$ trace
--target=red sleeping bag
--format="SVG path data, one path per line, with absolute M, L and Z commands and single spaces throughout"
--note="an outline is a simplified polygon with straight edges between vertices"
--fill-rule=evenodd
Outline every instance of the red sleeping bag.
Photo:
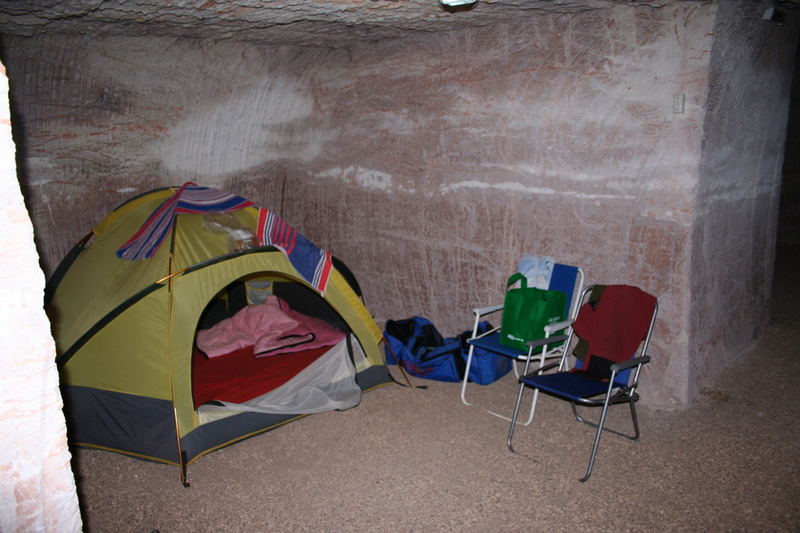
M 284 384 L 331 348 L 324 347 L 308 350 L 257 358 L 253 354 L 253 345 L 233 351 L 221 357 L 209 358 L 196 348 L 193 354 L 192 368 L 194 404 L 196 408 L 205 403 L 213 400 L 241 403 L 271 391 Z

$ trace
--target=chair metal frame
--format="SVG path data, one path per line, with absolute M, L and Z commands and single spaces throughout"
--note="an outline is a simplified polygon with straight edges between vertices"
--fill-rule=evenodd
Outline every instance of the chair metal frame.
M 556 332 L 569 328 L 576 315 L 584 280 L 584 271 L 579 267 L 575 267 L 577 272 L 567 319 L 544 327 L 545 337 L 530 344 L 527 352 L 514 349 L 494 342 L 486 343 L 489 338 L 500 329 L 500 325 L 478 335 L 479 324 L 486 317 L 503 310 L 505 304 L 500 304 L 472 309 L 475 316 L 471 337 L 467 340 L 469 347 L 465 371 L 462 379 L 460 395 L 463 404 L 469 406 L 474 405 L 466 399 L 466 392 L 475 346 L 490 350 L 512 359 L 514 372 L 517 379 L 521 376 L 517 364 L 524 363 L 525 373 L 534 357 L 538 355 L 540 366 L 544 366 L 545 360 L 561 357 L 565 344 L 549 349 L 549 345 L 566 340 L 568 335 L 552 336 Z M 520 424 L 529 425 L 533 419 L 538 391 L 535 391 L 527 421 Z M 511 421 L 509 417 L 487 409 L 488 413 L 504 420 Z
M 611 374 L 607 385 L 598 382 L 595 393 L 580 397 L 545 390 L 541 390 L 550 395 L 569 402 L 573 413 L 577 421 L 591 426 L 597 429 L 586 473 L 579 481 L 585 482 L 590 478 L 595 461 L 602 433 L 605 431 L 635 441 L 639 440 L 640 432 L 635 403 L 640 398 L 636 391 L 642 366 L 652 360 L 647 352 L 659 306 L 656 300 L 646 335 L 641 344 L 640 355 L 627 360 L 610 365 Z M 525 366 L 523 376 L 519 378 L 519 388 L 507 440 L 507 446 L 510 451 L 516 453 L 512 445 L 512 441 L 523 395 L 527 387 L 534 387 L 532 415 L 535 409 L 539 388 L 524 381 L 534 375 L 538 376 L 558 365 L 558 372 L 567 372 L 566 361 L 570 354 L 569 347 L 574 336 L 571 326 L 559 361 L 541 366 L 529 373 L 529 361 Z M 625 403 L 630 407 L 633 430 L 633 435 L 604 427 L 609 406 Z M 602 407 L 600 418 L 597 423 L 587 420 L 578 413 L 577 405 L 592 407 Z M 617 376 L 623 372 L 635 368 L 625 384 L 617 382 Z M 583 302 L 595 286 L 590 286 L 584 289 L 578 302 Z M 532 416 L 526 423 L 521 425 L 529 425 L 532 420 Z

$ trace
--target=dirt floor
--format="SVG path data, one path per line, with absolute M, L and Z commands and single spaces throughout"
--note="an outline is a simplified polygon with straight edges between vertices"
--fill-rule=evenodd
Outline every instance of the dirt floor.
M 730 366 L 683 412 L 666 412 L 640 406 L 641 440 L 635 443 L 610 435 L 604 436 L 593 476 L 587 484 L 578 482 L 585 469 L 593 436 L 592 429 L 573 420 L 568 406 L 550 398 L 542 399 L 534 425 L 517 430 L 515 456 L 505 448 L 508 423 L 485 412 L 483 407 L 505 412 L 511 409 L 515 393 L 514 374 L 489 387 L 472 387 L 474 408 L 461 404 L 458 384 L 414 381 L 429 387 L 423 391 L 391 385 L 366 394 L 358 408 L 312 416 L 205 456 L 189 467 L 190 488 L 182 487 L 177 468 L 101 451 L 76 449 L 73 453 L 85 528 L 88 532 L 259 532 L 263 531 L 376 532 L 445 531 L 504 532 L 527 531 L 800 531 L 800 434 L 795 384 L 800 374 L 800 329 L 797 325 L 799 293 L 794 275 L 800 268 L 800 254 L 781 251 L 778 259 L 771 323 L 756 347 Z M 628 422 L 615 414 L 609 422 Z

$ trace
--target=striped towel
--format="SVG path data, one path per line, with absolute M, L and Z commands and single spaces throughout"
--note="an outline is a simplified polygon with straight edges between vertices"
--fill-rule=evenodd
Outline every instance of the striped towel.
M 330 253 L 318 248 L 295 229 L 268 210 L 261 208 L 259 212 L 257 236 L 262 246 L 274 246 L 285 252 L 294 267 L 303 278 L 321 293 L 324 293 L 332 271 L 332 258 Z
M 172 229 L 177 214 L 186 213 L 201 214 L 213 211 L 235 211 L 253 205 L 253 202 L 227 192 L 205 187 L 198 186 L 188 181 L 180 187 L 177 191 L 160 205 L 146 220 L 135 234 L 116 251 L 116 255 L 122 259 L 135 260 L 151 258 L 158 250 L 165 239 Z

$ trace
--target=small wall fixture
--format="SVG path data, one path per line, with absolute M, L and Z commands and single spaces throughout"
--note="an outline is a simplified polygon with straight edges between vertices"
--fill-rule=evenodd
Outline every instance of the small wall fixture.
M 477 0 L 439 0 L 439 2 L 443 7 L 448 8 L 462 8 L 466 6 L 474 6 L 477 2 Z
M 782 25 L 784 21 L 784 16 L 782 11 L 774 7 L 768 7 L 765 11 L 762 17 L 763 20 L 770 21 L 775 23 L 779 25 Z

